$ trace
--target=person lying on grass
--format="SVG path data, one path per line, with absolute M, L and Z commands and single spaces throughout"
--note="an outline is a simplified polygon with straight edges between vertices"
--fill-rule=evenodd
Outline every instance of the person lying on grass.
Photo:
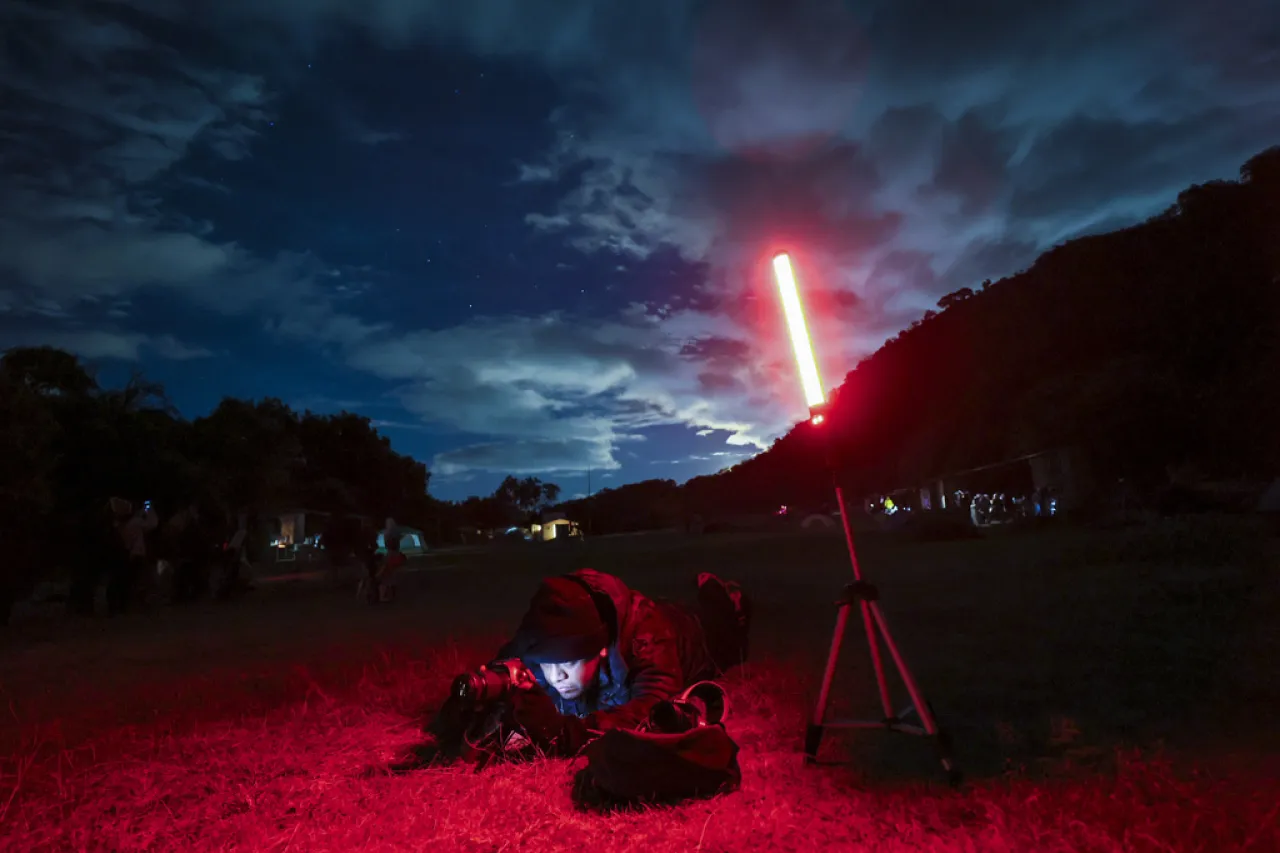
M 749 603 L 736 584 L 727 584 L 709 572 L 698 575 L 697 608 L 650 598 L 627 587 L 619 578 L 589 568 L 542 580 L 513 638 L 500 650 L 494 661 L 520 659 L 530 678 L 514 692 L 504 713 L 542 753 L 574 755 L 591 739 L 610 729 L 635 729 L 646 721 L 654 705 L 677 696 L 684 688 L 700 680 L 713 678 L 745 659 L 748 648 Z

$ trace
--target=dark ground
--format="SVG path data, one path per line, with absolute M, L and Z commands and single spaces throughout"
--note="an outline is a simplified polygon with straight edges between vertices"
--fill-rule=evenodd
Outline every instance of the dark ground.
M 1117 743 L 1242 763 L 1280 755 L 1280 738 L 1269 721 L 1280 719 L 1280 586 L 1275 543 L 1237 520 L 1201 519 L 1119 531 L 1054 530 L 956 542 L 911 543 L 873 532 L 860 537 L 863 567 L 884 593 L 882 604 L 904 652 L 943 723 L 953 731 L 960 759 L 971 775 L 983 776 L 1067 755 L 1078 762 L 1103 761 Z M 208 603 L 86 623 L 36 617 L 14 627 L 0 655 L 0 699 L 11 709 L 0 729 L 0 743 L 10 746 L 53 719 L 65 744 L 116 724 L 141 723 L 186 710 L 200 718 L 216 717 L 228 679 L 240 685 L 225 712 L 243 714 L 245 690 L 267 707 L 328 684 L 389 651 L 411 655 L 455 641 L 474 649 L 478 637 L 497 641 L 515 624 L 539 577 L 584 566 L 610 571 L 650 595 L 691 599 L 695 573 L 707 569 L 743 583 L 756 601 L 753 655 L 795 667 L 805 703 L 810 701 L 832 631 L 835 596 L 850 575 L 839 535 L 733 534 L 695 537 L 656 534 L 434 554 L 402 578 L 399 601 L 377 609 L 358 603 L 348 582 L 269 583 L 233 605 Z M 851 743 L 861 763 L 891 773 L 928 774 L 932 764 L 925 746 L 872 733 L 836 739 L 837 751 Z M 852 623 L 838 689 L 841 700 L 871 712 L 875 704 L 861 624 Z

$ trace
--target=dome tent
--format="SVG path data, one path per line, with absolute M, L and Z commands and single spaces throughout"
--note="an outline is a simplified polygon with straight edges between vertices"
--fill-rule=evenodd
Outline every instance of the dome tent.
M 406 556 L 424 555 L 428 549 L 425 536 L 420 530 L 407 527 L 398 527 L 397 530 L 400 536 L 400 552 Z M 384 538 L 384 532 L 380 531 L 376 537 L 377 553 L 386 553 L 386 548 Z

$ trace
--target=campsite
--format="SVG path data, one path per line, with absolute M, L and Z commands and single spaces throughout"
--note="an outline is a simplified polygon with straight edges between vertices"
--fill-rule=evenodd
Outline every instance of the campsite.
M 623 853 L 871 851 L 889 853 L 1280 853 L 1280 0 L 996 2 L 802 0 L 249 2 L 0 0 L 0 661 L 0 853 L 382 853 Z
M 6 705 L 0 844 L 6 849 L 183 850 L 566 850 L 601 845 L 620 850 L 739 850 L 749 842 L 767 850 L 1270 850 L 1280 843 L 1274 765 L 1280 742 L 1272 722 L 1280 710 L 1277 542 L 1255 518 L 1204 516 L 1112 528 L 1063 527 L 957 541 L 918 542 L 889 533 L 859 532 L 865 570 L 882 591 L 884 607 L 931 703 L 953 736 L 967 782 L 956 791 L 943 784 L 927 743 L 877 732 L 832 736 L 813 767 L 801 759 L 801 737 L 830 635 L 836 595 L 850 577 L 841 536 L 827 531 L 602 537 L 555 548 L 487 548 L 416 556 L 393 608 L 360 607 L 347 580 L 266 584 L 229 610 L 205 604 L 85 623 L 33 619 L 15 626 L 0 671 Z M 492 766 L 479 773 L 441 765 L 394 770 L 422 739 L 420 725 L 458 672 L 487 660 L 515 624 L 538 577 L 587 565 L 609 571 L 650 595 L 688 599 L 696 572 L 709 569 L 741 582 L 757 602 L 751 660 L 726 679 L 733 708 L 726 727 L 742 749 L 743 784 L 737 792 L 653 811 L 598 814 L 575 805 L 570 784 L 580 760 Z M 875 704 L 863 639 L 852 631 L 840 668 L 837 702 L 854 709 Z

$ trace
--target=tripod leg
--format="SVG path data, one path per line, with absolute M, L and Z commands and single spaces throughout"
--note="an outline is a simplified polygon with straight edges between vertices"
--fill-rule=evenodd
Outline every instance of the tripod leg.
M 805 759 L 811 761 L 816 758 L 821 741 L 827 709 L 838 660 L 848 619 L 849 605 L 846 601 L 839 606 L 834 631 L 817 702 L 811 723 L 806 729 L 805 740 Z
M 871 612 L 897 669 L 927 733 L 934 736 L 937 732 L 937 726 L 931 710 L 926 702 L 914 677 L 890 633 L 885 617 L 876 602 L 863 603 Z
M 867 598 L 861 598 L 860 605 L 868 642 L 870 656 L 877 681 L 884 717 L 887 721 L 895 716 L 884 670 L 883 664 Z M 832 472 L 834 490 L 837 498 L 843 531 L 855 581 L 862 583 L 862 576 L 859 564 L 843 490 L 835 476 L 833 467 Z
M 885 719 L 893 719 L 895 715 L 890 694 L 875 625 L 873 621 L 872 608 L 875 604 L 866 600 L 861 600 L 860 605 L 867 637 L 869 652 L 876 679 Z M 893 648 L 890 644 L 891 653 Z
M 952 785 L 959 785 L 962 776 L 952 760 L 949 736 L 939 728 L 931 706 L 925 699 L 910 669 L 892 637 L 886 620 L 877 602 L 864 602 L 864 606 L 869 608 L 902 679 L 917 713 L 927 734 L 933 737 L 937 746 L 939 760 Z

